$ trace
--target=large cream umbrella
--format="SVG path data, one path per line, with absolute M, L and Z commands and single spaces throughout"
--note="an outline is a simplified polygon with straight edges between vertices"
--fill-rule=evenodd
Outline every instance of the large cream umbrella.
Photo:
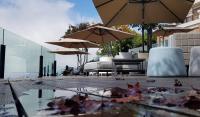
M 62 49 L 58 49 L 53 51 L 50 51 L 50 53 L 54 53 L 64 55 L 71 55 L 84 54 L 88 54 L 88 52 L 85 52 L 78 49 L 72 48 L 66 48 Z
M 191 31 L 195 29 L 193 28 L 189 28 L 175 27 L 165 27 L 161 29 L 159 29 L 153 32 L 153 35 L 158 36 L 163 36 L 163 37 L 171 35 L 174 33 L 182 33 L 180 32 L 186 33 Z
M 182 22 L 185 20 L 186 16 L 188 13 L 195 0 L 93 0 L 93 2 L 105 26 L 121 25 L 128 24 L 143 24 L 142 27 L 142 32 L 143 50 L 144 52 L 144 29 L 143 25 L 145 24 L 156 23 L 167 23 Z
M 55 45 L 60 46 L 67 48 L 84 48 L 82 49 L 86 52 L 88 52 L 88 48 L 99 48 L 99 45 L 95 43 L 89 42 L 91 41 L 76 39 L 68 38 L 64 38 L 56 41 L 52 41 L 46 42 L 46 43 Z M 88 60 L 88 55 L 85 55 L 84 58 L 83 64 L 87 62 Z
M 64 35 L 64 38 L 73 38 L 78 39 L 87 40 L 94 43 L 100 44 L 107 43 L 109 42 L 119 40 L 117 41 L 124 39 L 130 38 L 134 36 L 134 34 L 129 33 L 118 30 L 111 28 L 106 27 L 99 25 L 95 25 L 93 26 L 92 26 L 84 30 L 73 33 L 72 34 Z
M 140 24 L 159 23 L 167 23 L 182 22 L 185 20 L 186 16 L 187 15 L 195 0 L 93 0 L 93 2 L 102 20 L 106 27 L 107 26 L 119 25 L 128 24 Z
M 153 32 L 153 36 L 154 35 L 158 37 L 157 39 L 158 43 L 162 42 L 163 43 L 165 38 L 163 37 L 166 37 L 175 33 L 182 33 L 180 32 L 185 33 L 186 33 L 191 31 L 195 29 L 193 28 L 189 28 L 175 27 L 164 27 L 161 29 L 159 29 Z
M 100 46 L 98 44 L 90 42 L 91 41 L 77 39 L 65 38 L 63 39 L 61 39 L 59 40 L 46 42 L 46 43 L 55 45 L 64 47 L 69 48 L 97 48 Z
M 86 55 L 90 53 L 86 52 L 85 52 L 78 49 L 72 48 L 61 48 L 63 49 L 59 49 L 52 51 L 50 51 L 50 53 L 54 53 L 64 55 L 77 55 L 77 67 L 81 66 L 82 64 L 83 66 L 81 55 Z

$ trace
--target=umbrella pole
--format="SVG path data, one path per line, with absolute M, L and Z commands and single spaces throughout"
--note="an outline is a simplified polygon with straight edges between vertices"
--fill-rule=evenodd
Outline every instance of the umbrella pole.
M 147 37 L 148 35 L 147 40 L 147 51 L 149 52 L 152 47 L 152 27 L 150 25 L 147 30 Z
M 88 61 L 88 53 L 86 56 L 86 64 Z M 86 48 L 86 52 L 88 52 L 88 48 Z
M 77 67 L 78 69 L 80 62 L 80 58 L 78 53 L 77 55 Z
M 144 54 L 144 21 L 145 13 L 144 15 L 145 10 L 145 6 L 144 5 L 145 2 L 146 1 L 142 0 L 142 21 L 143 19 L 142 23 L 143 21 L 142 26 L 142 50 Z
M 84 55 L 84 64 L 88 62 L 88 54 L 86 55 Z M 85 48 L 85 52 L 88 52 L 88 48 Z
M 110 42 L 109 46 L 110 44 L 110 53 L 114 58 L 113 54 L 112 49 L 112 42 Z
M 144 54 L 144 25 L 142 25 L 142 51 Z
M 79 66 L 83 65 L 82 64 L 82 55 L 80 53 L 80 62 Z
M 150 32 L 149 37 L 149 42 L 150 47 L 149 51 L 152 47 L 152 27 L 150 25 L 150 30 L 149 34 Z

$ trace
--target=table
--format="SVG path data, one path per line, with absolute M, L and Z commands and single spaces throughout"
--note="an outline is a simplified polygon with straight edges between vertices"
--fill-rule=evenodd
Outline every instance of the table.
M 143 67 L 143 62 L 146 60 L 144 59 L 112 59 L 112 63 L 113 67 L 112 65 L 113 73 L 116 75 L 117 72 L 124 72 L 122 71 L 131 72 L 139 72 L 144 73 L 144 71 L 145 71 Z M 137 65 L 137 69 L 130 69 L 132 68 L 128 69 L 123 69 L 123 68 L 121 69 L 117 69 L 117 65 Z

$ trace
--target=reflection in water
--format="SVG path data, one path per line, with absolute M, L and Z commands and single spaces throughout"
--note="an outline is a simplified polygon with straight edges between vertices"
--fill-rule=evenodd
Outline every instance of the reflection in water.
M 163 87 L 158 88 L 152 87 L 145 89 L 141 89 L 139 92 L 135 90 L 129 90 L 133 88 L 132 86 L 128 86 L 128 91 L 119 88 L 103 89 L 94 88 L 90 87 L 78 89 L 76 88 L 71 88 L 64 90 L 42 90 L 42 95 L 40 99 L 38 96 L 38 90 L 31 90 L 24 93 L 28 94 L 30 95 L 24 95 L 19 98 L 29 116 L 48 116 L 53 115 L 72 114 L 76 114 L 80 113 L 85 114 L 92 114 L 96 113 L 101 112 L 101 113 L 94 116 L 98 116 L 102 115 L 106 117 L 119 116 L 127 117 L 131 116 L 136 117 L 167 117 L 171 116 L 180 117 L 190 117 L 177 114 L 175 110 L 173 112 L 162 110 L 164 109 L 153 108 L 149 106 L 141 105 L 130 103 L 135 100 L 136 102 L 136 98 L 132 97 L 125 97 L 128 95 L 137 96 L 137 92 L 140 93 L 142 92 L 143 97 L 142 101 L 151 100 L 147 103 L 153 105 L 157 104 L 158 106 L 162 104 L 162 100 L 159 99 L 163 97 L 173 99 L 180 99 L 176 95 L 182 96 L 182 94 L 185 94 L 183 90 L 177 91 L 180 93 L 175 92 L 170 88 L 161 88 Z M 109 91 L 109 96 L 115 96 L 115 99 L 103 98 L 100 96 L 104 94 Z M 168 105 L 169 107 L 175 105 Z M 89 95 L 84 95 L 88 93 Z M 91 96 L 90 94 L 95 94 Z M 100 95 L 99 97 L 96 95 Z M 166 100 L 163 101 L 166 102 Z
M 38 98 L 42 98 L 42 89 L 39 89 L 38 92 Z
M 0 117 L 17 117 L 17 112 L 14 104 L 8 104 L 4 105 L 0 105 Z
M 37 89 L 34 89 L 24 92 L 29 95 L 23 95 L 20 97 L 19 98 L 19 99 L 28 115 L 29 116 L 35 116 L 38 112 L 38 111 L 47 107 L 48 106 L 46 106 L 49 101 L 49 99 L 50 99 L 54 98 L 54 94 L 52 90 L 42 90 L 42 97 L 40 98 L 38 98 L 38 91 L 39 93 L 38 89 L 36 90 Z

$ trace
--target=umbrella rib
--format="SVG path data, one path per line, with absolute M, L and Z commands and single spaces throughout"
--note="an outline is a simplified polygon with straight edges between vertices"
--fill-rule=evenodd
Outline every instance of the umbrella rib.
M 112 36 L 117 40 L 120 41 L 120 39 L 112 33 L 110 31 L 106 30 L 107 32 L 108 33 Z
M 73 44 L 72 42 L 69 46 L 69 48 L 71 48 Z
M 161 1 L 159 1 L 162 6 L 166 9 L 173 15 L 177 18 L 175 19 L 177 19 L 181 22 L 183 21 L 171 10 Z
M 108 26 L 118 15 L 127 5 L 129 3 L 125 3 L 120 9 L 108 22 L 105 26 Z
M 101 34 L 96 33 L 94 30 L 90 33 L 92 33 L 99 36 Z
M 145 4 L 143 0 L 142 7 L 142 21 L 143 19 L 142 23 L 144 24 L 145 12 Z
M 90 33 L 83 39 L 86 40 L 87 40 L 92 34 L 89 30 Z
M 187 0 L 185 1 L 192 2 L 193 4 L 194 0 Z
M 107 4 L 113 1 L 114 0 L 110 0 L 108 1 L 96 6 L 96 8 L 98 8 Z
M 132 1 L 129 0 L 129 3 L 139 4 L 144 3 L 146 4 L 147 3 L 157 2 L 159 0 L 154 0 L 144 1 L 145 0 L 136 1 L 138 0 Z
M 101 36 L 102 40 L 103 44 L 104 43 L 104 39 L 103 36 Z
M 99 27 L 99 36 L 101 36 L 102 42 L 103 44 L 104 42 L 103 33 L 101 29 Z
M 84 43 L 80 43 L 82 44 L 84 48 L 88 48 L 87 47 Z
M 104 37 L 102 36 L 103 34 L 103 33 L 101 29 L 99 27 L 99 34 L 97 33 L 93 30 L 92 29 L 91 34 L 94 34 L 98 36 Z M 97 43 L 99 42 L 90 41 L 90 42 Z M 104 42 L 104 40 L 102 39 L 103 44 Z M 105 30 L 105 29 L 104 28 L 104 30 Z

